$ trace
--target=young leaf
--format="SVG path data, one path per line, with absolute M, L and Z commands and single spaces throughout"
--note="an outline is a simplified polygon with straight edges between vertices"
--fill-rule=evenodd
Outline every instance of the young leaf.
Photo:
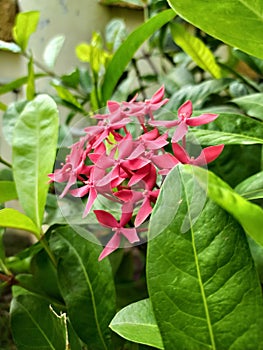
M 209 197 L 220 206 L 234 216 L 237 221 L 241 224 L 248 235 L 259 244 L 263 246 L 263 237 L 262 233 L 263 221 L 263 209 L 257 205 L 251 203 L 242 197 L 237 193 L 226 183 L 218 177 L 213 173 L 204 169 L 197 167 L 185 166 L 186 172 L 188 171 L 194 174 L 200 184 L 201 187 L 205 189 L 207 188 L 207 192 Z
M 14 43 L 10 43 L 2 40 L 0 40 L 0 50 L 2 50 L 7 51 L 15 53 L 19 53 L 21 52 L 21 48 L 19 46 Z
M 58 35 L 56 36 L 50 40 L 46 47 L 44 51 L 43 56 L 44 61 L 48 68 L 53 69 L 55 65 L 57 58 L 62 48 L 65 41 L 65 36 L 63 35 Z
M 111 322 L 109 326 L 112 330 L 124 338 L 134 342 L 144 344 L 160 349 L 164 349 L 161 336 L 158 327 L 156 323 L 151 304 L 150 299 L 145 299 L 131 304 L 120 310 L 115 316 Z
M 19 13 L 16 17 L 16 23 L 13 29 L 13 35 L 15 42 L 19 45 L 23 52 L 24 51 L 25 51 L 27 47 L 30 36 L 35 32 L 39 21 L 40 13 L 37 11 L 32 11 L 28 12 L 23 12 Z
M 198 38 L 190 34 L 184 27 L 184 26 L 177 23 L 172 23 L 171 28 L 172 36 L 177 45 L 181 47 L 183 51 L 189 55 L 197 65 L 205 71 L 209 72 L 214 78 L 221 78 L 222 75 L 220 67 L 218 66 L 212 53 L 208 47 Z
M 196 184 L 193 176 L 183 171 L 184 167 L 177 167 L 167 175 L 150 220 L 147 262 L 147 269 L 148 291 L 157 323 L 159 327 L 165 349 L 186 349 L 219 350 L 260 349 L 263 344 L 262 328 L 263 324 L 263 307 L 261 290 L 258 279 L 243 230 L 233 218 L 211 201 L 207 201 L 196 222 L 191 224 L 188 231 L 181 231 L 186 218 L 192 222 L 191 203 L 198 193 L 192 189 Z M 172 195 L 171 188 L 177 189 Z M 182 190 L 178 196 L 178 186 Z
M 0 181 L 0 203 L 3 203 L 10 200 L 17 199 L 17 194 L 16 189 L 15 182 L 11 181 Z
M 41 227 L 45 204 L 49 185 L 47 175 L 52 171 L 56 153 L 58 133 L 58 113 L 56 104 L 48 95 L 39 95 L 32 101 L 27 104 L 20 116 L 15 127 L 13 137 L 13 169 L 17 192 L 21 204 L 25 212 L 39 228 Z
M 1 210 L 0 211 L 0 227 L 6 227 L 24 230 L 27 231 L 34 233 L 37 237 L 39 234 L 39 230 L 36 226 L 35 224 L 30 218 L 16 210 L 11 208 L 6 208 Z
M 50 241 L 51 248 L 53 251 L 58 262 L 58 268 L 57 266 L 59 287 L 66 304 L 69 318 L 73 327 L 80 338 L 89 345 L 89 349 L 108 349 L 110 341 L 109 329 L 108 326 L 115 313 L 115 293 L 112 273 L 109 261 L 105 259 L 99 263 L 98 260 L 101 250 L 99 243 L 92 234 L 78 227 L 76 228 L 77 232 L 86 236 L 87 240 L 76 233 L 72 227 L 66 226 L 55 229 Z
M 255 93 L 257 94 L 253 94 L 233 99 L 232 102 L 236 103 L 236 104 L 244 110 L 247 114 L 260 120 L 263 121 L 263 94 L 261 93 Z
M 171 10 L 166 10 L 161 12 L 157 15 L 153 17 L 132 32 L 118 49 L 113 56 L 106 71 L 102 88 L 102 95 L 105 103 L 110 98 L 119 79 L 133 56 L 146 39 L 150 37 L 156 31 L 175 17 L 175 13 Z
M 202 1 L 182 0 L 168 0 L 168 2 L 173 9 L 183 18 L 210 35 L 232 46 L 240 49 L 259 58 L 263 58 L 263 46 L 261 33 L 263 32 L 262 11 L 262 4 L 258 1 L 253 2 L 249 0 L 238 0 L 234 1 L 224 0 L 218 1 L 210 0 Z
M 263 171 L 260 172 L 250 177 L 243 181 L 235 187 L 235 191 L 240 195 L 244 197 L 249 200 L 263 198 Z
M 14 298 L 11 303 L 11 308 L 10 312 L 11 316 L 11 326 L 14 339 L 18 349 L 25 350 L 38 349 L 61 350 L 66 350 L 66 314 L 57 315 L 48 301 L 41 297 L 31 294 L 26 294 L 24 295 L 20 295 Z
M 26 92 L 27 100 L 33 100 L 33 99 L 35 96 L 35 81 L 34 66 L 33 57 L 31 56 L 29 61 L 28 64 L 28 74 L 27 87 Z

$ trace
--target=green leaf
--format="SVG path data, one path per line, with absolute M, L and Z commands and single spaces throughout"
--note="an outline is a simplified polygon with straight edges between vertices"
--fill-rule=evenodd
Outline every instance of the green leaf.
M 11 52 L 15 53 L 19 53 L 21 52 L 21 48 L 17 45 L 15 43 L 5 42 L 7 41 L 0 40 L 0 50 L 8 51 Z
M 263 93 L 255 93 L 257 94 L 253 94 L 233 99 L 232 102 L 236 103 L 239 107 L 243 109 L 247 114 L 260 120 L 263 121 Z
M 165 349 L 226 350 L 255 349 L 261 349 L 263 342 L 262 330 L 263 322 L 263 307 L 261 290 L 244 232 L 234 219 L 210 200 L 206 202 L 203 208 L 198 206 L 200 191 L 193 176 L 184 171 L 185 167 L 176 167 L 168 175 L 163 185 L 150 220 L 147 262 L 147 277 L 149 294 L 156 320 L 159 327 Z M 189 221 L 190 227 L 185 231 L 185 221 Z
M 108 259 L 98 262 L 98 258 L 101 251 L 99 243 L 92 234 L 79 227 L 75 227 L 76 233 L 70 226 L 66 226 L 54 230 L 50 243 L 52 249 L 58 262 L 58 278 L 59 286 L 67 307 L 69 318 L 73 327 L 78 335 L 84 342 L 88 344 L 90 350 L 108 349 L 110 343 L 108 326 L 115 313 L 115 294 L 114 285 L 111 268 Z M 87 237 L 87 240 L 82 238 L 77 232 Z
M 199 1 L 185 0 L 168 0 L 168 2 L 173 9 L 183 18 L 210 35 L 232 46 L 240 49 L 245 52 L 260 58 L 263 58 L 263 46 L 261 33 L 263 32 L 262 7 L 261 1 L 239 0 L 231 1 L 227 0 L 223 0 L 215 2 L 214 0 Z
M 66 350 L 66 315 L 62 314 L 61 316 L 57 315 L 48 301 L 38 296 L 31 294 L 26 294 L 24 295 L 20 295 L 13 299 L 11 303 L 11 321 L 12 333 L 16 344 L 19 350 L 41 349 L 46 350 Z
M 43 55 L 43 57 L 44 61 L 48 68 L 53 69 L 54 67 L 59 54 L 64 44 L 65 40 L 65 36 L 63 35 L 57 35 L 50 40 L 45 48 Z
M 7 227 L 12 228 L 19 229 L 31 232 L 38 236 L 39 234 L 39 230 L 31 219 L 25 215 L 14 209 L 10 208 L 7 208 L 0 210 L 0 227 Z
M 111 322 L 109 327 L 115 332 L 124 338 L 134 342 L 144 344 L 160 349 L 164 349 L 161 336 L 158 327 L 156 323 L 151 304 L 150 299 L 144 299 L 129 305 L 118 312 L 115 316 Z
M 10 200 L 17 199 L 17 194 L 16 189 L 15 182 L 11 181 L 0 181 L 0 203 L 3 203 Z
M 14 90 L 18 89 L 22 86 L 27 83 L 28 78 L 26 75 L 25 77 L 19 78 L 9 83 L 2 86 L 0 86 L 0 94 L 4 94 Z M 43 77 L 47 75 L 45 74 L 36 74 L 35 77 L 36 78 Z
M 35 96 L 35 81 L 34 66 L 33 57 L 31 56 L 29 61 L 28 64 L 28 74 L 27 87 L 26 92 L 27 100 L 33 100 Z
M 171 28 L 172 36 L 177 45 L 181 47 L 183 51 L 189 55 L 197 65 L 205 71 L 209 72 L 214 78 L 221 78 L 222 76 L 220 67 L 218 66 L 216 62 L 213 54 L 207 46 L 198 38 L 190 34 L 184 27 L 184 26 L 177 23 L 172 23 Z
M 105 74 L 104 81 L 102 87 L 102 95 L 105 103 L 111 97 L 118 81 L 127 66 L 136 52 L 146 39 L 147 39 L 156 31 L 175 17 L 175 13 L 171 10 L 165 10 L 150 19 L 132 32 L 118 49 L 113 56 L 109 64 Z
M 56 155 L 56 151 L 58 134 L 58 113 L 56 104 L 48 95 L 39 95 L 32 101 L 27 104 L 20 116 L 15 127 L 13 137 L 13 166 L 14 178 L 19 199 L 22 206 L 25 212 L 39 228 L 41 227 L 49 184 L 47 175 L 52 171 Z
M 258 173 L 257 173 L 243 181 L 235 187 L 235 191 L 240 195 L 249 200 L 263 198 L 263 171 L 262 171 Z
M 38 11 L 30 11 L 28 12 L 23 12 L 19 13 L 16 17 L 16 23 L 13 29 L 13 36 L 17 44 L 21 47 L 22 51 L 25 51 L 27 47 L 30 36 L 36 31 L 39 20 L 40 14 Z
M 65 101 L 76 108 L 81 111 L 84 111 L 82 106 L 81 105 L 75 97 L 69 90 L 64 87 L 60 85 L 52 84 L 52 85 L 56 90 L 58 94 L 59 97 L 64 101 Z
M 2 124 L 3 131 L 3 135 L 5 139 L 8 143 L 10 145 L 12 145 L 12 141 L 14 128 L 17 121 L 27 102 L 22 100 L 23 101 L 19 101 L 15 102 L 9 104 L 7 109 L 3 115 Z
M 201 168 L 197 167 L 186 166 L 186 170 L 194 174 L 200 184 L 202 188 L 207 189 L 208 196 L 220 206 L 234 216 L 237 221 L 241 224 L 248 235 L 259 244 L 263 246 L 263 237 L 262 233 L 263 221 L 263 209 L 257 205 L 252 203 L 248 201 L 242 197 L 237 193 L 226 183 L 221 179 L 211 172 Z

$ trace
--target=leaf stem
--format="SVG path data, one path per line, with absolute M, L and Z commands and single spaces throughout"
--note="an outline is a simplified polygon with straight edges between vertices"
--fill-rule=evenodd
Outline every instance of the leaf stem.
M 51 251 L 45 236 L 43 232 L 41 235 L 40 242 L 45 250 L 54 266 L 57 267 L 57 262 L 54 255 L 52 251 Z
M 9 162 L 5 161 L 0 155 L 0 163 L 1 163 L 5 165 L 10 168 L 12 168 L 12 166 Z

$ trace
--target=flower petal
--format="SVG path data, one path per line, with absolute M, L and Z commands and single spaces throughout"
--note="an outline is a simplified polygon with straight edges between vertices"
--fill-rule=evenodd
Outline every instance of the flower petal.
M 183 138 L 187 133 L 188 129 L 188 127 L 186 123 L 187 122 L 181 122 L 174 133 L 172 138 L 172 142 L 176 143 L 177 142 Z
M 175 156 L 181 163 L 186 164 L 190 164 L 190 158 L 188 154 L 184 148 L 182 147 L 177 143 L 172 143 L 172 146 L 173 152 Z
M 211 146 L 204 148 L 198 157 L 193 161 L 192 160 L 192 164 L 197 165 L 204 165 L 209 163 L 216 159 L 221 153 L 223 151 L 224 145 L 222 144 L 223 145 Z
M 193 109 L 192 104 L 193 103 L 189 100 L 184 103 L 184 104 L 179 107 L 178 111 L 178 115 L 179 119 L 184 119 L 189 118 L 192 114 Z
M 96 214 L 97 219 L 101 225 L 102 225 L 109 228 L 115 228 L 119 226 L 119 224 L 115 218 L 114 219 L 113 215 L 103 210 L 94 210 L 95 216 Z
M 215 120 L 218 116 L 218 114 L 203 114 L 199 116 L 187 119 L 187 125 L 192 126 L 197 126 L 209 123 Z
M 117 249 L 119 249 L 118 248 L 120 244 L 121 238 L 119 234 L 115 233 L 111 239 L 109 241 L 103 250 L 98 259 L 100 261 Z
M 140 240 L 138 236 L 135 228 L 122 228 L 120 232 L 127 238 L 130 243 L 132 243 L 139 242 Z

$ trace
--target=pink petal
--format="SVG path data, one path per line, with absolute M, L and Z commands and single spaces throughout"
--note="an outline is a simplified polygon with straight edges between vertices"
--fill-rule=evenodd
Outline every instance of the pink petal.
M 192 114 L 193 109 L 192 104 L 193 103 L 189 100 L 184 103 L 184 104 L 179 107 L 178 111 L 178 115 L 180 119 L 184 119 L 189 118 Z
M 172 155 L 168 153 L 165 154 L 154 156 L 151 158 L 153 163 L 160 169 L 170 169 L 174 167 L 174 166 L 178 164 L 178 160 Z
M 209 123 L 215 120 L 219 115 L 217 114 L 203 114 L 199 116 L 187 119 L 187 125 L 192 126 L 197 126 Z
M 181 122 L 174 133 L 172 138 L 172 142 L 176 142 L 175 143 L 182 139 L 187 133 L 188 129 L 188 127 L 185 122 Z
M 109 241 L 103 250 L 98 259 L 100 261 L 117 249 L 119 249 L 118 248 L 120 244 L 121 238 L 119 234 L 115 233 L 111 239 Z
M 175 156 L 181 163 L 186 164 L 190 164 L 190 158 L 188 154 L 184 148 L 182 147 L 177 143 L 172 143 L 172 146 L 173 152 Z
M 192 162 L 192 164 L 197 165 L 202 165 L 207 164 L 211 162 L 217 158 L 221 153 L 223 151 L 224 145 L 222 144 L 223 145 L 211 146 L 206 148 L 202 150 L 201 154 Z
M 154 94 L 150 100 L 152 104 L 153 102 L 154 104 L 160 102 L 162 99 L 164 95 L 165 89 L 163 84 L 161 87 L 161 88 L 158 89 Z
M 122 216 L 121 217 L 119 226 L 123 227 L 124 226 L 131 220 L 132 216 L 132 212 L 130 212 L 124 211 L 126 212 L 122 212 Z
M 84 197 L 90 190 L 90 185 L 88 184 L 89 185 L 85 185 L 79 188 L 74 189 L 70 191 L 70 194 L 74 197 Z
M 136 216 L 135 222 L 134 223 L 135 227 L 137 227 L 141 225 L 151 213 L 152 211 L 152 207 L 148 198 L 146 198 L 143 203 Z
M 178 120 L 167 121 L 163 120 L 155 120 L 153 121 L 149 121 L 148 124 L 152 126 L 163 126 L 169 128 L 176 126 L 181 122 Z
M 140 136 L 140 139 L 145 140 L 143 141 L 148 141 L 156 139 L 159 135 L 159 132 L 157 128 L 155 128 L 150 131 Z
M 92 187 L 91 186 L 90 191 L 86 205 L 83 215 L 83 218 L 88 215 L 91 209 L 93 204 L 97 197 L 97 191 Z
M 96 214 L 97 219 L 101 225 L 102 225 L 109 228 L 115 228 L 119 226 L 119 225 L 117 221 L 113 216 L 113 215 L 103 210 L 94 210 L 95 216 Z
M 132 243 L 139 242 L 140 240 L 138 236 L 135 228 L 122 228 L 120 232 L 125 236 L 130 243 Z
M 76 183 L 76 176 L 75 174 L 71 174 L 67 184 L 64 189 L 62 193 L 60 194 L 59 198 L 63 198 L 66 194 L 72 185 Z
M 154 140 L 150 141 L 146 141 L 145 144 L 147 148 L 147 149 L 152 150 L 156 150 L 160 149 L 168 144 L 169 142 L 166 140 L 168 135 L 166 133 L 161 136 L 157 138 Z
M 113 113 L 117 111 L 120 107 L 119 103 L 115 101 L 109 101 L 107 102 L 107 106 L 108 108 L 110 113 Z

